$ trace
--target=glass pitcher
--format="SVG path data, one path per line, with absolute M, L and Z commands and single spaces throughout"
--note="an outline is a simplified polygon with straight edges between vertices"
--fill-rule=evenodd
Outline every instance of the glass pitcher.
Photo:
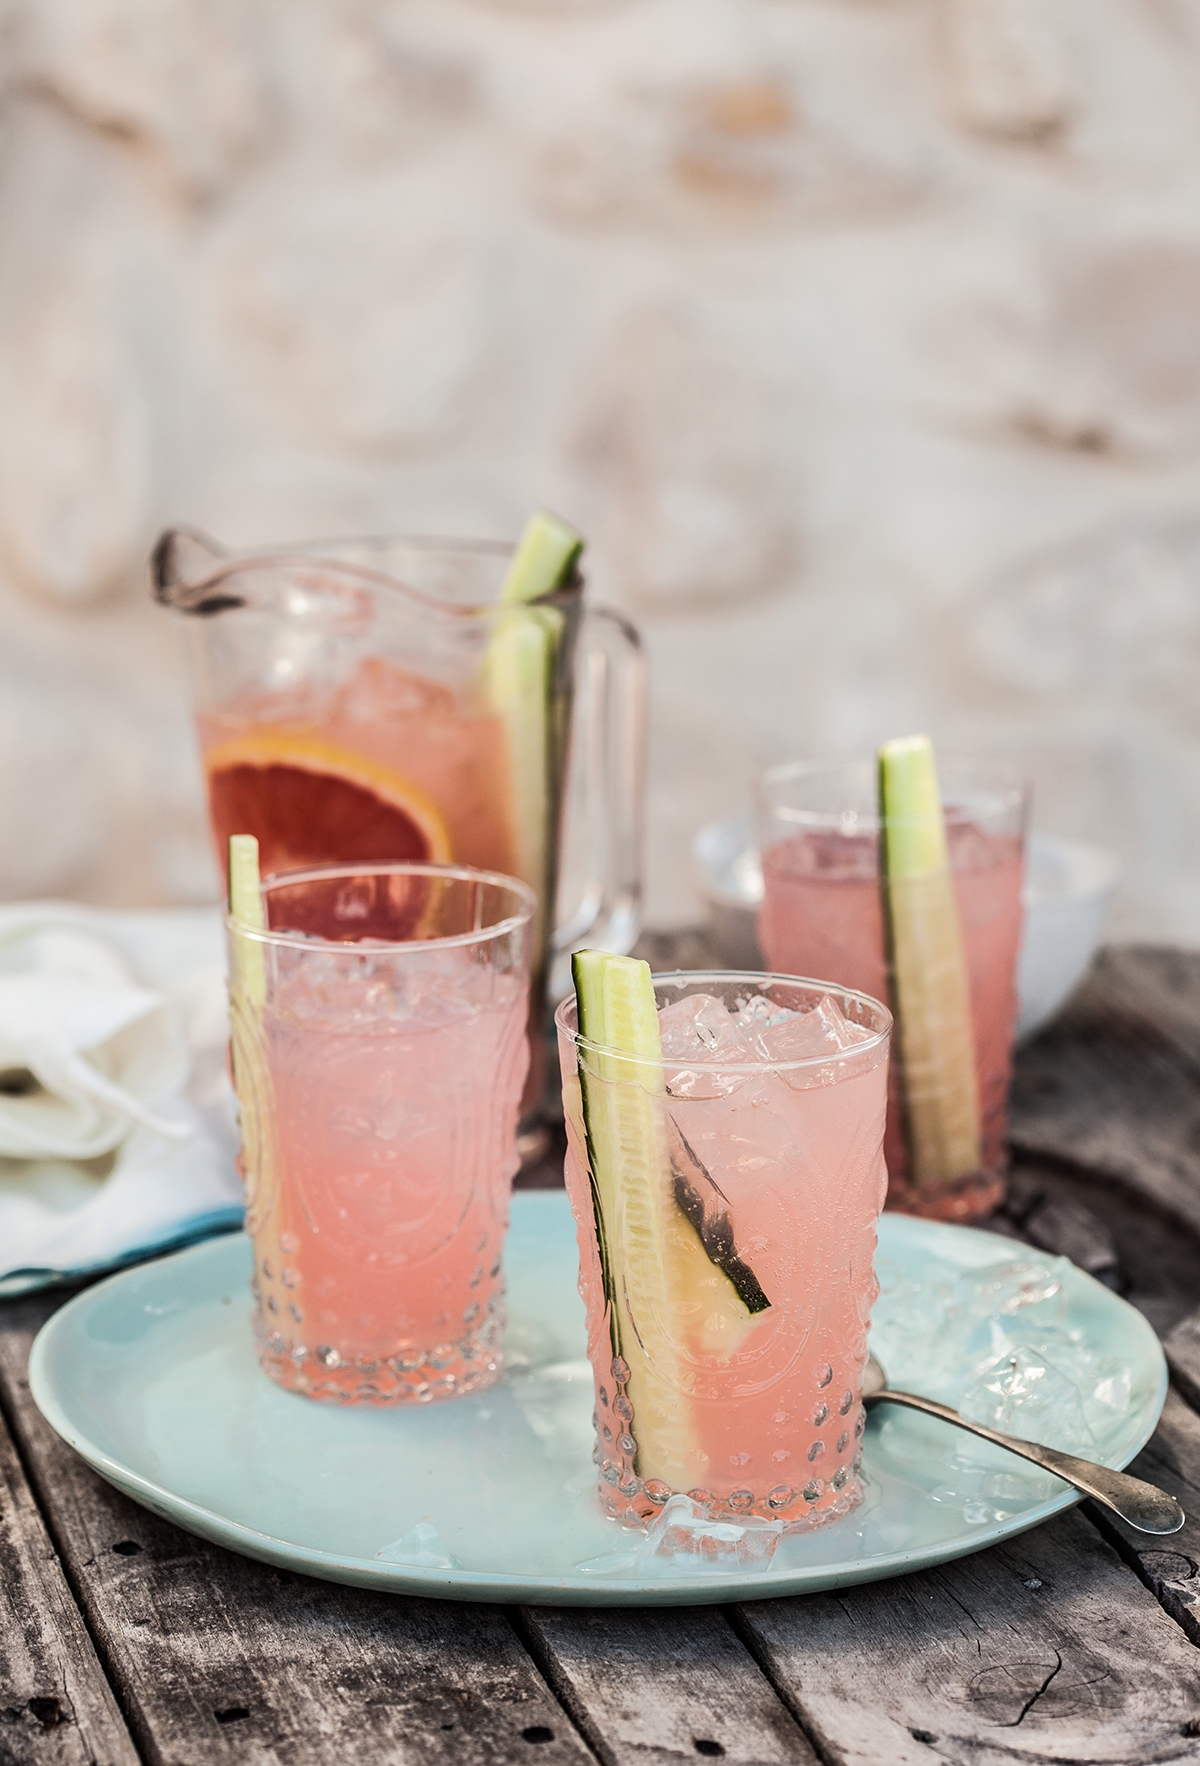
M 583 943 L 626 953 L 640 929 L 646 669 L 638 635 L 627 621 L 607 610 L 582 607 L 582 577 L 527 607 L 496 602 L 511 548 L 499 542 L 380 538 L 322 541 L 231 554 L 193 530 L 164 532 L 150 561 L 155 599 L 188 616 L 189 656 L 213 831 L 224 873 L 229 834 L 248 831 L 259 837 L 263 874 L 327 863 L 408 861 L 463 864 L 517 876 L 539 896 L 534 948 L 534 1012 L 539 1022 L 554 955 Z M 582 883 L 575 912 L 553 930 L 569 772 Z M 543 1037 L 531 1037 L 537 1069 Z

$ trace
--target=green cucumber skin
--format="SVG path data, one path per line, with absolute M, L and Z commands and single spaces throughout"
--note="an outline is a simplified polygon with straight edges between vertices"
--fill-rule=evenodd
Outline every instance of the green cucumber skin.
M 609 1333 L 614 1359 L 621 1357 L 620 1321 L 618 1313 L 616 1284 L 614 1279 L 601 1200 L 595 1174 L 599 1167 L 593 1128 L 593 1114 L 589 1099 L 589 1079 L 583 1059 L 578 1057 L 577 1063 L 588 1168 L 588 1179 L 593 1211 L 597 1249 L 609 1319 Z M 582 950 L 572 955 L 572 976 L 576 994 L 579 1032 L 590 1040 L 603 1040 L 591 1037 L 584 1025 L 591 1015 L 589 1006 L 594 1003 L 593 990 L 600 977 L 591 973 L 598 965 L 588 960 L 602 954 Z
M 530 517 L 515 550 L 500 593 L 501 601 L 514 604 L 535 602 L 566 586 L 577 572 L 578 563 L 584 547 L 583 537 L 566 522 L 547 511 L 539 511 Z
M 675 1203 L 696 1233 L 710 1262 L 724 1274 L 751 1316 L 770 1308 L 771 1304 L 754 1272 L 737 1251 L 727 1198 L 691 1145 L 673 1115 L 669 1115 L 669 1121 L 690 1172 L 672 1149 L 670 1155 Z M 705 1193 L 715 1199 L 717 1207 L 712 1212 L 705 1205 Z
M 770 1309 L 771 1304 L 754 1272 L 737 1252 L 731 1221 L 726 1211 L 707 1220 L 702 1195 L 682 1172 L 675 1168 L 673 1172 L 673 1193 L 677 1208 L 693 1229 L 711 1263 L 727 1278 L 741 1302 L 751 1316 Z
M 672 1192 L 676 1207 L 695 1232 L 708 1259 L 724 1275 L 751 1317 L 772 1306 L 753 1270 L 738 1253 L 727 1208 L 708 1218 L 702 1193 L 671 1154 Z M 612 1270 L 600 1196 L 595 1177 L 597 1156 L 588 1098 L 588 1076 L 581 1060 L 578 1067 L 589 1170 L 589 1180 L 604 1287 L 609 1306 L 614 1356 L 620 1355 L 616 1285 Z M 603 1043 L 605 1039 L 589 1027 L 599 1007 L 598 993 L 602 982 L 605 953 L 586 951 L 574 953 L 572 960 L 580 1034 L 592 1042 Z M 724 1196 L 672 1116 L 668 1118 L 696 1175 L 724 1202 Z
M 900 1046 L 902 1031 L 900 1005 L 896 983 L 896 945 L 889 877 L 889 862 L 887 818 L 889 805 L 889 772 L 886 752 L 880 747 L 877 767 L 879 830 L 879 871 L 886 970 L 889 978 L 889 1003 L 893 1015 L 896 1048 Z M 901 1120 L 907 1167 L 910 1172 L 915 1169 L 917 1151 L 906 1085 L 901 1084 L 899 1091 Z

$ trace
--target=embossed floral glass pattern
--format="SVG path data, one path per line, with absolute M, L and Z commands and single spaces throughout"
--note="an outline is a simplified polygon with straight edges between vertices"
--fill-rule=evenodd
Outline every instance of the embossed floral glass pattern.
M 528 1058 L 526 1030 L 533 895 L 523 884 L 497 874 L 447 867 L 329 867 L 268 878 L 263 887 L 266 933 L 227 920 L 232 976 L 232 1058 L 241 1122 L 241 1162 L 254 1255 L 255 1328 L 262 1367 L 278 1383 L 317 1399 L 384 1404 L 423 1402 L 480 1389 L 500 1378 L 503 1317 L 502 1251 L 516 1151 L 516 1119 Z
M 620 1081 L 598 1077 L 592 1046 L 578 1035 L 575 1000 L 564 1001 L 557 1014 L 568 1142 L 566 1178 L 577 1227 L 596 1399 L 596 1449 L 601 1499 L 609 1515 L 631 1527 L 642 1527 L 674 1493 L 688 1494 L 714 1517 L 751 1514 L 783 1520 L 790 1531 L 817 1526 L 851 1510 L 861 1499 L 862 1384 L 870 1311 L 878 1290 L 873 1268 L 877 1223 L 887 1182 L 882 1153 L 891 1015 L 874 1000 L 829 984 L 761 974 L 687 973 L 654 978 L 664 1049 L 663 1063 L 624 1060 Z M 598 1086 L 640 1085 L 650 1094 L 662 1162 L 644 1175 L 658 1190 L 659 1239 L 676 1271 L 673 1299 L 639 1279 L 631 1261 L 616 1270 L 610 1241 L 625 1234 L 589 1148 L 581 1072 L 592 1104 Z M 724 1270 L 750 1302 L 750 1315 L 730 1302 Z M 660 1460 L 689 1471 L 665 1478 L 647 1445 L 654 1436 Z M 636 1344 L 641 1375 L 632 1353 L 613 1354 L 615 1344 Z

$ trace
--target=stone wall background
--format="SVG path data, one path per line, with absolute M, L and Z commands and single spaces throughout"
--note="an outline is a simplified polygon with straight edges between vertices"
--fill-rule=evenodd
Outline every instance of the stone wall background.
M 1124 864 L 1116 933 L 1200 941 L 1200 0 L 0 0 L 0 895 L 65 894 L 127 904 L 208 899 L 215 893 L 176 631 L 148 602 L 143 559 L 160 526 L 184 519 L 234 544 L 361 529 L 514 533 L 531 503 L 548 501 L 590 531 L 593 592 L 625 608 L 645 630 L 654 670 L 649 917 L 661 926 L 695 914 L 687 841 L 701 819 L 739 805 L 758 766 L 793 753 L 844 750 L 924 727 L 946 748 L 1015 756 L 1033 776 L 1042 828 L 1111 844 Z

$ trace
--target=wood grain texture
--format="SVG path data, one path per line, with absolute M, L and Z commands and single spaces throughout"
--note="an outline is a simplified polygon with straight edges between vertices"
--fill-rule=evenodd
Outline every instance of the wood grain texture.
M 1164 1339 L 1164 1346 L 1173 1379 L 1184 1397 L 1193 1408 L 1200 1411 L 1200 1309 L 1196 1309 L 1178 1322 Z
M 1087 1512 L 1195 1645 L 1200 1645 L 1200 1418 L 1175 1390 L 1171 1390 L 1155 1435 L 1128 1469 L 1167 1490 L 1179 1500 L 1188 1519 L 1179 1533 L 1154 1540 L 1133 1530 L 1109 1512 L 1089 1503 Z
M 326 1766 L 330 1763 L 483 1766 L 499 1762 L 578 1766 L 592 1758 L 499 1608 L 376 1595 L 271 1569 L 194 1538 L 132 1503 L 96 1476 L 49 1428 L 32 1402 L 24 1375 L 33 1327 L 52 1306 L 40 1300 L 9 1308 L 0 1333 L 0 1383 L 40 1498 L 52 1507 L 56 1534 L 84 1610 L 143 1754 L 151 1766 L 200 1766 L 227 1761 L 256 1766 Z
M 925 1766 L 937 1760 L 981 1766 L 1012 1766 L 1013 1761 L 1109 1763 L 1200 1760 L 1200 1654 L 1079 1511 L 1071 1511 L 1010 1543 L 908 1578 L 810 1597 L 741 1606 L 735 1622 L 774 1682 L 798 1711 L 823 1760 L 834 1766 Z
M 8 1659 L 0 1710 L 0 1766 L 39 1761 L 158 1766 L 322 1766 L 403 1762 L 407 1766 L 584 1766 L 664 1766 L 711 1757 L 742 1766 L 926 1766 L 932 1759 L 979 1766 L 1032 1762 L 1200 1761 L 1200 1519 L 1169 1541 L 1148 1541 L 1078 1510 L 1003 1547 L 915 1576 L 823 1595 L 719 1610 L 497 1609 L 375 1595 L 276 1571 L 194 1539 L 127 1500 L 93 1474 L 42 1422 L 24 1383 L 28 1343 L 55 1297 L 0 1308 L 0 1392 L 83 1614 L 76 1608 L 17 1465 L 0 1460 L 24 1504 L 0 1492 L 0 1572 L 20 1593 L 0 1619 Z M 1200 1270 L 1200 955 L 1147 951 L 1107 951 L 1086 991 L 1060 1022 L 1022 1054 L 1013 1130 L 1023 1157 L 1004 1230 L 1073 1256 L 1132 1296 L 1168 1338 L 1180 1387 L 1200 1402 Z M 1200 1516 L 1200 1421 L 1176 1393 L 1137 1467 Z M 709 960 L 672 937 L 650 953 L 661 967 Z M 29 1692 L 45 1662 L 67 1692 Z M 43 1726 L 41 1698 L 57 1699 L 68 1720 Z M 134 1735 L 136 1753 L 103 1677 L 107 1672 Z
M 1153 1026 L 1161 1038 L 1200 1079 L 1200 953 L 1169 946 L 1126 945 L 1106 947 L 1099 967 L 1107 996 L 1134 1018 L 1140 1017 Z
M 797 1724 L 718 1608 L 688 1609 L 526 1609 L 522 1615 L 524 1633 L 547 1678 L 607 1766 L 678 1766 L 678 1762 L 722 1756 L 730 1766 L 816 1765 L 817 1759 Z
M 1200 1230 L 1200 954 L 1133 947 L 1104 949 L 1082 991 L 1055 1023 L 1019 1054 L 1011 1102 L 1010 1129 L 1012 1144 L 1020 1153 L 1051 1158 L 1119 1180 L 1185 1225 L 1196 1237 Z
M 135 1766 L 138 1758 L 22 1471 L 10 1433 L 0 1420 L 0 1763 L 9 1766 L 54 1762 L 54 1766 Z

